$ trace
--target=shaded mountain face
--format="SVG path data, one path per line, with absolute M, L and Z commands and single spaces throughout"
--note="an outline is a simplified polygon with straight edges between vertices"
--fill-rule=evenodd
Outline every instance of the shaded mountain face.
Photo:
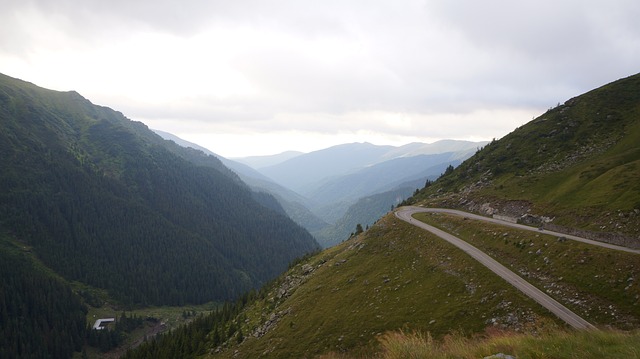
M 254 195 L 240 179 L 217 159 L 192 149 L 185 149 L 162 139 L 141 123 L 130 121 L 119 112 L 92 104 L 75 92 L 62 93 L 39 88 L 29 83 L 0 75 L 0 196 L 0 230 L 30 246 L 46 265 L 66 278 L 109 290 L 111 295 L 126 303 L 155 304 L 178 304 L 230 299 L 269 280 L 285 269 L 290 261 L 318 247 L 310 234 L 275 208 L 273 199 Z
M 562 231 L 570 230 L 593 238 L 636 246 L 640 246 L 640 74 L 614 82 L 569 100 L 514 131 L 498 141 L 492 142 L 452 172 L 414 198 L 452 207 L 462 207 L 487 214 L 501 214 Z
M 254 196 L 264 196 L 260 193 L 266 193 L 275 198 L 284 212 L 295 222 L 312 233 L 325 228 L 328 224 L 310 211 L 308 207 L 310 203 L 308 199 L 280 185 L 246 164 L 225 158 L 214 153 L 196 144 L 189 142 L 169 133 L 161 131 L 153 130 L 166 140 L 170 140 L 183 147 L 200 150 L 206 154 L 216 157 L 228 168 L 234 172 L 255 192 Z M 269 157 L 280 158 L 279 156 L 264 156 L 265 158 Z

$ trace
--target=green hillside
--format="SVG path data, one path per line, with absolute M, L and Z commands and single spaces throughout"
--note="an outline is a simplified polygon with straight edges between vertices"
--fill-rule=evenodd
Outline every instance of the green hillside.
M 134 305 L 200 303 L 233 299 L 249 289 L 258 287 L 283 271 L 291 260 L 317 248 L 317 244 L 307 232 L 278 211 L 264 206 L 276 200 L 252 194 L 244 184 L 215 158 L 161 139 L 142 124 L 125 118 L 122 114 L 105 107 L 95 106 L 75 92 L 58 92 L 43 89 L 26 82 L 0 75 L 0 202 L 0 229 L 12 239 L 29 246 L 42 262 L 66 279 L 105 289 L 119 302 Z
M 491 143 L 461 165 L 457 169 L 417 195 L 413 200 L 417 202 L 423 201 L 431 205 L 464 208 L 485 214 L 500 214 L 519 218 L 527 214 L 531 224 L 543 224 L 549 228 L 569 230 L 582 230 L 582 235 L 633 246 L 640 247 L 640 75 L 633 75 L 566 101 L 499 140 Z M 545 217 L 552 220 L 546 224 Z

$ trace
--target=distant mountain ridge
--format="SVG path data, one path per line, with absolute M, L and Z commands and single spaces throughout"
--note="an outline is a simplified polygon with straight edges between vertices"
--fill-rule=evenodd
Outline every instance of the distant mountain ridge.
M 229 158 L 238 162 L 243 163 L 253 168 L 258 169 L 265 167 L 276 165 L 283 162 L 304 154 L 303 152 L 295 151 L 286 151 L 281 153 L 273 155 L 255 156 Z
M 395 158 L 366 167 L 356 172 L 335 178 L 328 179 L 309 194 L 311 200 L 322 205 L 341 200 L 347 200 L 356 199 L 364 196 L 382 192 L 398 184 L 419 178 L 424 182 L 427 178 L 432 180 L 444 171 L 449 164 L 458 165 L 461 161 L 456 153 L 449 152 L 437 154 Z M 424 177 L 425 171 L 431 172 Z
M 255 159 L 279 162 L 269 168 L 252 168 L 242 163 L 243 159 L 229 160 L 199 146 L 162 131 L 155 131 L 160 135 L 183 146 L 198 149 L 217 157 L 229 168 L 238 174 L 242 180 L 256 190 L 269 193 L 276 197 L 288 215 L 297 223 L 309 230 L 324 247 L 335 245 L 346 238 L 357 224 L 370 225 L 392 206 L 397 204 L 423 185 L 426 180 L 434 180 L 450 165 L 456 166 L 488 142 L 445 140 L 429 143 L 412 143 L 401 146 L 379 146 L 368 143 L 353 143 L 334 146 L 307 154 L 290 151 L 280 156 L 254 156 L 248 163 Z M 276 177 L 283 176 L 302 186 L 308 186 L 307 191 L 299 193 L 267 177 L 262 171 L 280 171 L 281 167 L 290 174 L 279 173 Z M 315 176 L 304 176 L 310 174 L 309 168 L 315 168 Z M 351 210 L 357 211 L 358 215 L 350 214 Z M 283 160 L 288 156 L 294 156 L 288 160 Z M 310 179 L 312 183 L 303 183 Z
M 430 144 L 414 143 L 402 146 L 376 145 L 369 143 L 352 143 L 339 145 L 297 156 L 291 159 L 272 166 L 260 168 L 259 171 L 276 182 L 301 194 L 308 195 L 322 183 L 333 178 L 349 174 L 380 163 L 399 158 L 448 152 L 467 152 L 471 149 L 477 150 L 487 142 L 479 142 L 444 140 Z
M 373 223 L 381 215 L 381 211 L 397 204 L 396 197 L 383 195 L 390 192 L 409 195 L 416 189 L 422 187 L 427 180 L 434 180 L 450 165 L 456 166 L 484 146 L 488 142 L 477 142 L 450 140 L 443 140 L 431 144 L 413 143 L 402 146 L 379 146 L 368 143 L 355 143 L 340 145 L 302 155 L 276 165 L 259 169 L 261 173 L 306 198 L 305 205 L 318 217 L 329 224 L 324 227 L 308 228 L 324 247 L 331 246 L 347 238 L 349 233 L 346 228 Z M 358 217 L 346 213 L 353 204 L 367 197 L 375 198 L 376 207 L 358 209 Z M 363 222 L 352 222 L 357 218 Z

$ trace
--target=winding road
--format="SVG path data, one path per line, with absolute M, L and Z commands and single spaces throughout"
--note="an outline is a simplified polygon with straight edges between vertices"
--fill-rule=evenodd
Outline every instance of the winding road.
M 437 228 L 422 222 L 412 217 L 414 214 L 424 212 L 433 212 L 450 213 L 476 219 L 485 220 L 495 223 L 522 226 L 515 224 L 470 214 L 460 211 L 409 206 L 410 207 L 402 207 L 395 211 L 395 215 L 400 219 L 430 232 L 447 241 L 465 252 L 515 287 L 576 329 L 594 330 L 597 328 L 537 288 L 526 281 L 515 273 L 498 262 L 477 248 L 459 238 Z M 557 235 L 552 232 L 546 231 L 546 233 Z M 558 234 L 568 238 L 565 234 Z M 523 226 L 531 229 L 531 227 Z
M 429 208 L 413 206 L 406 207 L 413 209 L 413 213 L 425 212 L 432 213 L 444 213 L 488 222 L 510 227 L 525 230 L 532 231 L 565 238 L 589 244 L 615 250 L 623 251 L 636 254 L 640 254 L 640 249 L 635 249 L 608 243 L 602 242 L 581 237 L 543 229 L 542 230 L 526 225 L 514 223 L 470 213 L 458 210 L 439 208 Z

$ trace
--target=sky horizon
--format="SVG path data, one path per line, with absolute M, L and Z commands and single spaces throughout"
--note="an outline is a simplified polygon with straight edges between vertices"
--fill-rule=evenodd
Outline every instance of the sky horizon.
M 231 2 L 204 0 L 171 1 L 129 0 L 4 0 L 0 23 L 0 72 L 48 88 L 61 91 L 75 90 L 95 104 L 113 108 L 131 119 L 195 143 L 225 157 L 277 154 L 288 150 L 308 152 L 343 143 L 362 142 L 396 146 L 412 142 L 433 142 L 443 139 L 482 141 L 500 138 L 565 100 L 640 71 L 640 2 L 628 0 L 505 1 L 425 0 L 372 1 L 242 0 Z

